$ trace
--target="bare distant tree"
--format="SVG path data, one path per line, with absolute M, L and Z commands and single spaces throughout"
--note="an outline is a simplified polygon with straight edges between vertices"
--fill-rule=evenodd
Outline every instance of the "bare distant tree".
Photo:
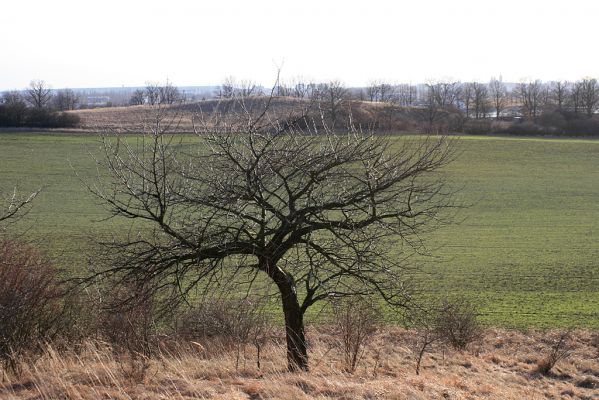
M 41 80 L 34 80 L 30 82 L 30 86 L 26 91 L 26 98 L 32 107 L 39 109 L 45 108 L 50 102 L 52 98 L 52 93 L 50 88 L 45 81 Z
M 61 111 L 70 110 L 74 110 L 77 106 L 79 99 L 73 90 L 69 89 L 64 89 L 56 92 L 54 99 L 55 108 Z
M 531 118 L 536 119 L 540 114 L 541 108 L 543 101 L 543 83 L 539 80 L 534 80 L 536 81 L 522 82 L 517 86 L 517 92 L 525 115 Z
M 179 89 L 167 80 L 165 85 L 159 86 L 158 87 L 159 100 L 160 104 L 166 104 L 170 105 L 181 101 L 182 97 Z
M 116 276 L 126 283 L 138 283 L 149 293 L 169 288 L 173 296 L 184 297 L 192 290 L 211 291 L 219 284 L 248 284 L 263 281 L 255 289 L 278 295 L 284 317 L 289 371 L 308 370 L 308 358 L 304 327 L 304 314 L 316 303 L 334 297 L 379 295 L 391 305 L 406 306 L 406 272 L 403 262 L 412 254 L 423 249 L 420 234 L 433 227 L 449 204 L 449 194 L 439 170 L 451 159 L 451 151 L 445 138 L 394 139 L 349 128 L 341 134 L 326 128 L 317 135 L 277 119 L 276 113 L 271 113 L 267 106 L 258 115 L 245 111 L 235 114 L 240 107 L 229 108 L 225 114 L 206 116 L 197 125 L 197 147 L 184 149 L 165 129 L 170 125 L 157 119 L 143 141 L 130 142 L 121 135 L 103 137 L 105 159 L 99 162 L 106 167 L 108 181 L 101 180 L 90 188 L 108 207 L 115 217 L 148 222 L 143 230 L 127 238 L 106 244 L 106 269 L 97 272 L 98 277 Z M 399 250 L 389 257 L 389 243 L 401 243 Z M 309 118 L 303 111 L 298 118 Z M 337 83 L 328 88 L 342 87 Z
M 477 119 L 486 117 L 489 110 L 489 92 L 487 87 L 488 86 L 482 83 L 474 82 L 472 84 L 472 103 L 473 105 L 475 118 Z
M 399 84 L 396 90 L 396 101 L 399 105 L 406 106 L 413 106 L 417 96 L 417 91 L 415 86 L 408 84 Z
M 452 106 L 456 106 L 459 98 L 461 85 L 459 82 L 451 81 L 437 81 L 435 82 L 431 82 L 427 84 L 432 96 L 438 107 L 442 108 L 446 108 Z
M 145 93 L 145 99 L 149 105 L 156 105 L 160 103 L 160 86 L 158 83 L 152 82 L 146 82 Z
M 263 93 L 262 88 L 255 82 L 251 80 L 241 80 L 235 89 L 235 94 L 240 97 L 245 98 L 257 96 L 261 96 Z
M 343 102 L 348 98 L 348 90 L 339 80 L 334 80 L 327 83 L 318 85 L 316 93 L 317 97 L 323 104 L 326 110 L 330 115 L 331 128 L 335 129 Z
M 599 85 L 596 79 L 592 78 L 587 78 L 580 81 L 580 93 L 581 105 L 587 115 L 590 119 L 599 106 Z
M 499 119 L 501 113 L 505 107 L 507 102 L 507 95 L 506 88 L 502 81 L 492 78 L 489 84 L 489 89 L 493 104 L 496 114 L 496 119 Z
M 373 102 L 378 101 L 380 94 L 380 88 L 381 90 L 380 82 L 376 81 L 372 81 L 366 88 L 366 94 L 369 101 Z
M 129 104 L 132 105 L 143 105 L 145 102 L 145 91 L 141 89 L 136 89 L 133 93 L 130 99 Z
M 470 112 L 471 108 L 474 98 L 474 84 L 470 82 L 462 84 L 460 95 L 460 101 L 462 102 L 464 109 L 466 118 L 470 118 Z
M 219 87 L 217 91 L 217 97 L 221 98 L 226 99 L 234 97 L 235 93 L 235 89 L 236 83 L 235 78 L 234 78 L 230 76 L 225 78 Z
M 572 108 L 575 114 L 578 114 L 581 109 L 583 108 L 582 103 L 583 105 L 582 95 L 583 89 L 581 80 L 574 83 L 570 92 L 569 100 L 571 108 Z
M 17 91 L 8 91 L 3 93 L 0 102 L 4 107 L 4 118 L 7 125 L 18 127 L 23 125 L 25 121 L 27 109 L 27 105 L 21 94 Z
M 554 105 L 560 110 L 564 109 L 568 99 L 570 90 L 569 88 L 570 84 L 566 81 L 555 81 L 551 83 L 551 98 Z

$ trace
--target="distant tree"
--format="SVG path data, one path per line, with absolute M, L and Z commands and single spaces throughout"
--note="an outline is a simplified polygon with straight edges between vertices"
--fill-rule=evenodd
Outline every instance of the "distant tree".
M 523 109 L 524 114 L 530 118 L 536 119 L 540 114 L 543 103 L 544 91 L 543 93 L 544 85 L 540 80 L 534 80 L 536 81 L 522 82 L 517 86 L 517 93 Z
M 230 76 L 230 77 L 225 78 L 221 85 L 219 87 L 217 91 L 217 97 L 224 99 L 233 98 L 235 94 L 235 90 L 236 84 L 235 78 L 234 78 Z
M 599 85 L 596 79 L 592 78 L 587 78 L 580 81 L 580 93 L 581 105 L 585 112 L 589 119 L 599 107 Z
M 339 80 L 334 80 L 329 82 L 318 85 L 316 95 L 330 115 L 331 127 L 334 130 L 337 124 L 342 104 L 348 97 L 348 90 Z
M 160 104 L 166 104 L 171 105 L 177 102 L 181 101 L 182 97 L 179 89 L 167 80 L 165 85 L 158 86 L 158 92 L 159 100 Z
M 153 106 L 154 105 L 160 104 L 160 86 L 158 83 L 152 82 L 146 82 L 145 91 L 145 98 L 148 104 Z
M 446 108 L 452 106 L 456 106 L 458 100 L 460 96 L 460 92 L 461 86 L 460 82 L 452 81 L 437 81 L 435 82 L 431 82 L 427 85 L 432 96 L 438 107 L 442 108 Z
M 566 81 L 555 81 L 551 83 L 551 87 L 550 92 L 552 101 L 555 106 L 560 110 L 564 109 L 568 99 L 570 90 L 569 88 L 570 84 Z
M 474 109 L 474 114 L 476 119 L 482 118 L 486 117 L 489 110 L 489 92 L 487 87 L 488 86 L 482 83 L 474 82 L 472 84 L 472 101 Z
M 582 97 L 583 89 L 581 80 L 574 83 L 570 92 L 569 101 L 571 107 L 576 115 L 578 115 L 580 110 L 583 108 L 583 101 Z
M 17 127 L 24 125 L 26 118 L 27 110 L 27 106 L 21 94 L 17 91 L 10 91 L 3 93 L 0 103 L 0 125 L 6 126 Z
M 130 99 L 129 104 L 132 105 L 143 105 L 145 102 L 145 91 L 141 89 L 136 89 L 133 93 Z
M 69 89 L 64 89 L 56 92 L 54 99 L 54 104 L 56 109 L 62 111 L 75 109 L 79 101 L 78 97 L 73 90 Z
M 379 82 L 377 81 L 372 81 L 366 88 L 366 94 L 369 101 L 374 102 L 379 100 L 380 94 L 380 89 L 381 87 Z
M 499 119 L 501 113 L 505 107 L 507 102 L 507 95 L 506 88 L 503 82 L 494 78 L 492 78 L 489 84 L 489 89 L 491 97 L 496 114 L 496 119 Z
M 470 118 L 470 112 L 474 97 L 474 83 L 469 82 L 462 84 L 460 95 L 460 100 L 464 108 L 466 118 Z
M 50 88 L 45 81 L 41 80 L 34 80 L 30 82 L 30 86 L 26 91 L 26 100 L 30 103 L 32 107 L 39 109 L 45 108 L 49 105 L 52 98 L 52 93 Z
M 408 84 L 402 84 L 397 87 L 396 91 L 395 100 L 399 105 L 404 106 L 413 106 L 417 96 L 417 91 L 415 86 Z

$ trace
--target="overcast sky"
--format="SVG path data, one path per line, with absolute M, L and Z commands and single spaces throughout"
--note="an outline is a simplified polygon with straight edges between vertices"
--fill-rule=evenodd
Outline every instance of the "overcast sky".
M 31 79 L 43 79 L 56 88 L 73 87 L 140 86 L 145 82 L 170 80 L 177 85 L 215 85 L 229 75 L 270 85 L 280 65 L 284 79 L 298 75 L 315 80 L 339 79 L 351 86 L 364 85 L 375 78 L 394 82 L 420 82 L 430 79 L 449 78 L 486 81 L 492 76 L 503 76 L 504 81 L 519 81 L 524 78 L 557 79 L 575 79 L 585 76 L 599 76 L 599 0 L 542 1 L 524 0 L 489 1 L 485 0 L 354 1 L 308 0 L 295 1 L 273 0 L 206 1 L 178 0 L 105 0 L 101 1 L 63 0 L 0 0 L 0 90 L 25 88 Z

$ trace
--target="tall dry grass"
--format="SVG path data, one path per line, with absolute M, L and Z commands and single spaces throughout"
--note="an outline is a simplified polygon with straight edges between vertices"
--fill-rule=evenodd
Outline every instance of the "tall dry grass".
M 115 353 L 109 344 L 99 341 L 87 341 L 80 349 L 61 352 L 47 344 L 42 357 L 30 360 L 23 358 L 19 376 L 5 374 L 0 389 L 0 399 L 293 399 L 435 399 L 526 399 L 597 398 L 599 379 L 599 360 L 594 351 L 591 332 L 576 331 L 570 336 L 572 353 L 555 366 L 551 377 L 536 373 L 536 364 L 544 356 L 549 342 L 558 332 L 524 334 L 512 331 L 488 330 L 480 342 L 465 352 L 458 352 L 442 346 L 433 348 L 424 358 L 420 376 L 414 373 L 415 353 L 409 348 L 415 332 L 392 327 L 383 328 L 366 348 L 364 355 L 353 374 L 345 373 L 344 355 L 332 328 L 308 329 L 312 369 L 310 373 L 290 373 L 286 371 L 284 342 L 275 340 L 262 349 L 262 365 L 259 371 L 254 363 L 255 349 L 248 348 L 240 367 L 236 368 L 236 352 L 209 342 L 163 342 L 159 353 L 148 360 L 148 368 L 144 375 L 137 375 L 127 354 Z

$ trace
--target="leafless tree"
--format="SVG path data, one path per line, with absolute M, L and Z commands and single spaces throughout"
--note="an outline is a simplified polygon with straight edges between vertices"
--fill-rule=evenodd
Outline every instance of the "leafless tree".
M 327 83 L 319 84 L 315 94 L 317 98 L 330 116 L 330 125 L 331 129 L 335 129 L 339 118 L 339 114 L 343 103 L 348 97 L 348 90 L 339 80 L 334 80 Z
M 99 161 L 112 178 L 89 185 L 89 189 L 105 203 L 113 216 L 144 222 L 144 227 L 126 239 L 105 243 L 106 266 L 91 278 L 117 276 L 125 282 L 141 282 L 148 291 L 170 290 L 178 297 L 186 297 L 192 289 L 210 291 L 215 285 L 242 282 L 248 289 L 254 287 L 279 296 L 285 321 L 288 365 L 291 371 L 309 369 L 304 327 L 304 314 L 314 304 L 331 297 L 379 295 L 392 306 L 407 306 L 407 282 L 411 269 L 405 268 L 411 255 L 425 250 L 421 235 L 439 223 L 452 200 L 440 170 L 453 156 L 447 138 L 391 138 L 349 128 L 341 134 L 327 127 L 318 129 L 318 134 L 302 127 L 311 126 L 304 111 L 295 110 L 297 124 L 269 109 L 271 96 L 261 110 L 250 110 L 241 103 L 239 107 L 228 107 L 226 113 L 200 114 L 196 122 L 197 146 L 180 145 L 178 139 L 168 134 L 168 122 L 158 117 L 141 139 L 107 135 L 103 137 L 105 157 Z M 399 249 L 389 256 L 389 246 Z
M 402 84 L 397 86 L 395 99 L 397 103 L 402 106 L 413 106 L 416 99 L 417 91 L 415 86 L 408 84 Z
M 553 104 L 560 110 L 564 109 L 566 103 L 569 96 L 569 83 L 566 81 L 555 81 L 551 83 L 551 96 Z
M 463 105 L 465 113 L 466 118 L 470 118 L 470 113 L 471 107 L 474 97 L 474 92 L 473 83 L 468 82 L 462 85 L 460 99 Z
M 160 84 L 153 82 L 146 82 L 145 93 L 145 100 L 146 100 L 148 104 L 153 106 L 159 104 L 160 104 Z
M 130 99 L 129 104 L 132 105 L 143 105 L 145 102 L 145 91 L 141 89 L 136 89 L 133 93 Z
M 517 91 L 519 98 L 523 108 L 524 114 L 530 118 L 536 119 L 540 115 L 543 97 L 543 83 L 539 80 L 534 80 L 536 81 L 522 82 L 518 84 Z
M 158 87 L 159 102 L 162 104 L 166 104 L 170 105 L 181 101 L 182 97 L 179 89 L 167 80 L 165 84 Z
M 507 95 L 506 88 L 503 82 L 494 78 L 492 78 L 489 84 L 489 89 L 492 100 L 496 113 L 496 119 L 499 119 L 501 113 L 505 107 L 507 102 Z
M 369 101 L 373 102 L 378 101 L 378 100 L 380 96 L 380 91 L 381 87 L 379 82 L 377 81 L 372 81 L 366 88 L 366 93 Z
M 592 78 L 587 78 L 580 81 L 579 85 L 580 89 L 580 93 L 581 105 L 589 119 L 599 107 L 599 85 L 596 79 Z
M 460 88 L 461 86 L 459 82 L 451 81 L 438 81 L 429 83 L 427 85 L 438 107 L 442 108 L 446 108 L 452 106 L 456 106 L 458 100 L 460 96 Z
M 50 88 L 45 81 L 41 80 L 34 80 L 30 82 L 30 86 L 26 91 L 26 98 L 32 107 L 39 109 L 45 108 L 50 102 L 52 98 L 52 93 Z
M 581 109 L 583 108 L 582 103 L 583 105 L 582 95 L 583 91 L 582 82 L 578 81 L 573 84 L 569 99 L 570 101 L 570 105 L 573 110 L 575 114 L 578 114 Z
M 235 93 L 235 87 L 236 83 L 234 78 L 232 77 L 228 77 L 223 80 L 223 81 L 219 88 L 218 87 L 217 96 L 219 98 L 223 98 L 225 99 L 234 97 Z
M 56 109 L 61 111 L 70 110 L 74 110 L 79 102 L 79 98 L 78 97 L 73 90 L 69 89 L 65 89 L 57 91 L 54 97 L 54 102 Z
M 474 114 L 476 119 L 482 118 L 486 117 L 489 110 L 489 94 L 487 86 L 483 83 L 473 82 L 472 85 L 472 101 L 474 109 Z

